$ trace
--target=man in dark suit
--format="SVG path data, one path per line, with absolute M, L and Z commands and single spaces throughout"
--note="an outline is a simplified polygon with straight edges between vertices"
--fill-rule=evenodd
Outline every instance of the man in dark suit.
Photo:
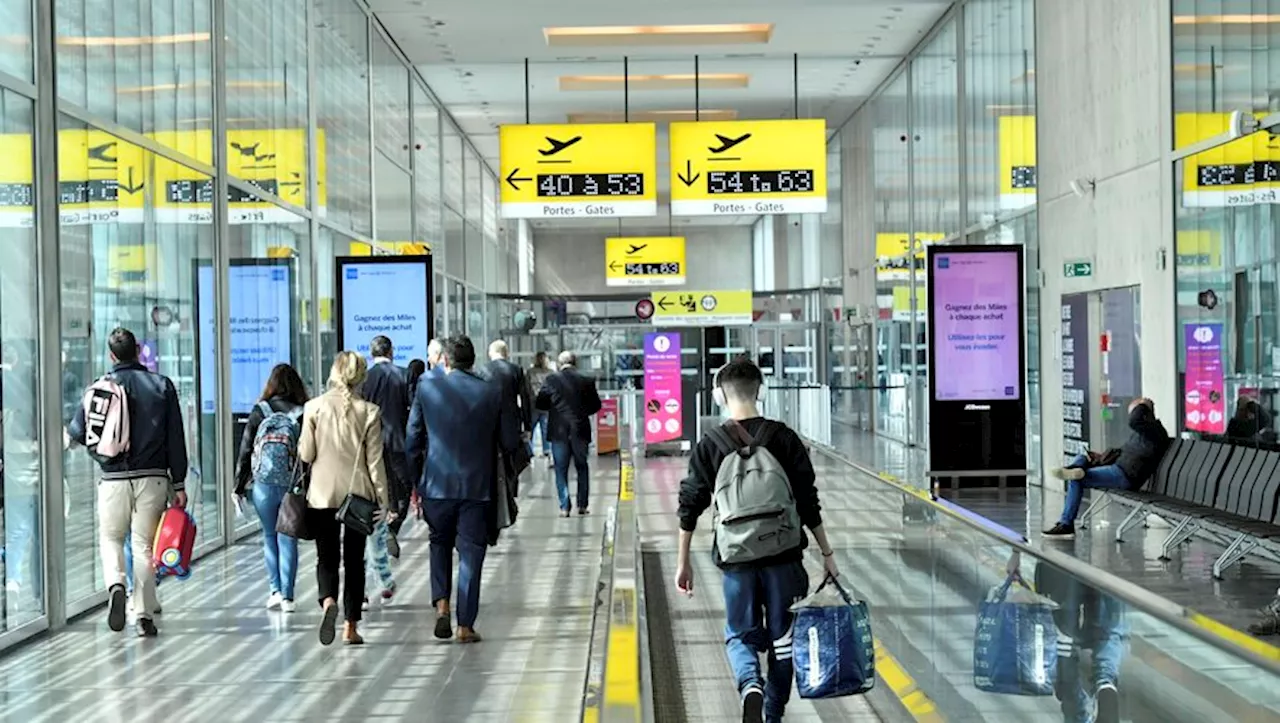
M 459 552 L 457 611 L 457 641 L 463 643 L 479 642 L 480 636 L 475 631 L 483 563 L 489 538 L 489 515 L 497 472 L 497 453 L 509 453 L 522 444 L 518 432 L 512 436 L 513 425 L 504 423 L 501 389 L 474 374 L 475 351 L 470 338 L 458 334 L 443 342 L 445 377 L 421 380 L 412 406 L 406 441 L 406 453 L 419 491 L 430 532 L 430 556 L 432 599 L 437 612 L 434 635 L 442 640 L 452 637 L 449 600 L 452 592 L 453 549 Z
M 501 389 L 503 404 L 503 421 L 512 429 L 504 430 L 506 434 L 522 438 L 532 427 L 532 401 L 524 370 L 509 360 L 509 350 L 505 341 L 497 340 L 489 345 L 489 361 L 481 375 Z M 514 480 L 529 464 L 530 458 L 526 445 L 522 445 L 513 455 L 506 458 L 510 478 Z
M 589 510 L 590 475 L 587 458 L 588 449 L 592 437 L 590 417 L 598 412 L 602 407 L 594 380 L 581 375 L 576 368 L 576 355 L 565 350 L 558 357 L 559 371 L 548 376 L 537 396 L 535 407 L 549 412 L 547 433 L 551 443 L 561 515 L 568 518 L 571 508 L 568 487 L 568 469 L 571 460 L 576 468 L 578 480 L 577 491 L 578 514 L 586 515 Z
M 364 398 L 381 409 L 383 445 L 390 492 L 396 518 L 388 524 L 391 534 L 388 540 L 388 552 L 393 557 L 400 558 L 400 548 L 397 535 L 408 513 L 411 491 L 411 480 L 405 454 L 405 434 L 409 404 L 407 372 L 393 362 L 394 350 L 392 342 L 388 337 L 380 335 L 371 340 L 370 350 L 373 360 L 362 388 Z

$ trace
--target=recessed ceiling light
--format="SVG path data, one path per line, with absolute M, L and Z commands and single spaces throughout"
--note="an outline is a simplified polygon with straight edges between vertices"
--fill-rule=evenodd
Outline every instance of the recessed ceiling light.
M 573 123 L 657 122 L 671 122 L 701 120 L 735 120 L 738 116 L 738 111 L 730 109 L 703 109 L 696 112 L 692 109 L 680 109 L 678 110 L 664 110 L 634 111 L 627 114 L 620 112 L 576 112 L 567 114 L 567 122 Z
M 1229 15 L 1178 15 L 1173 18 L 1173 25 L 1194 25 L 1198 24 L 1209 25 L 1263 24 L 1269 24 L 1280 23 L 1280 15 L 1274 14 L 1233 14 Z
M 560 91 L 618 91 L 624 89 L 624 85 L 630 90 L 667 90 L 694 89 L 695 83 L 702 88 L 717 89 L 747 88 L 749 84 L 750 75 L 739 73 L 703 73 L 696 75 L 692 73 L 648 75 L 579 75 L 559 76 Z
M 206 32 L 181 34 L 133 37 L 105 37 L 101 36 L 83 37 L 59 37 L 56 41 L 58 45 L 94 47 L 100 46 L 126 47 L 152 45 L 171 45 L 211 41 L 211 34 Z
M 549 46 L 609 46 L 745 44 L 764 44 L 769 42 L 773 31 L 773 23 L 757 23 L 753 24 L 716 24 L 694 25 L 562 27 L 544 28 L 544 37 Z

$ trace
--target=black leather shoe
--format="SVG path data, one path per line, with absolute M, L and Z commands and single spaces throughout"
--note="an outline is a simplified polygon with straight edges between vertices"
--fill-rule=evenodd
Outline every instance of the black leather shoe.
M 153 621 L 149 618 L 140 618 L 137 624 L 137 633 L 138 637 L 156 637 L 158 634 L 158 630 Z

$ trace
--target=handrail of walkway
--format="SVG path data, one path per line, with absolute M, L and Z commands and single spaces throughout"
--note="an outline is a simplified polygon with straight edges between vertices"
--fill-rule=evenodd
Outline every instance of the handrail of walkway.
M 590 648 L 582 702 L 581 723 L 645 723 L 653 708 L 648 702 L 647 666 L 642 664 L 647 655 L 647 634 L 643 616 L 643 577 L 639 573 L 640 556 L 638 522 L 635 500 L 635 472 L 633 452 L 623 445 L 620 452 L 618 497 L 607 518 L 602 542 L 600 574 L 596 587 Z
M 1199 613 L 1158 595 L 1136 584 L 1093 566 L 1073 556 L 1032 544 L 1020 535 L 1012 536 L 1004 534 L 940 501 L 929 491 L 886 477 L 848 457 L 830 446 L 809 440 L 814 448 L 883 484 L 915 498 L 942 514 L 995 541 L 1007 545 L 1021 553 L 1056 567 L 1089 586 L 1121 600 L 1134 608 L 1218 648 L 1223 649 L 1275 675 L 1280 675 L 1280 657 L 1272 646 L 1251 645 L 1247 636 L 1229 634 L 1220 623 L 1208 619 Z

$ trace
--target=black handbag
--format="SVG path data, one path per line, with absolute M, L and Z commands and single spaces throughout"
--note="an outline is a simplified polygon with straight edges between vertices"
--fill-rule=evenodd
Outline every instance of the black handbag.
M 375 528 L 375 518 L 379 508 L 379 504 L 351 491 L 346 497 L 337 511 L 336 518 L 344 525 L 353 531 L 366 536 L 372 536 Z M 365 455 L 362 447 L 352 471 L 351 478 L 353 482 L 360 465 L 360 460 Z
M 276 529 L 278 533 L 301 540 L 310 540 L 314 539 L 306 523 L 308 506 L 307 499 L 308 475 L 300 461 L 295 467 L 292 482 L 282 501 L 277 517 Z

